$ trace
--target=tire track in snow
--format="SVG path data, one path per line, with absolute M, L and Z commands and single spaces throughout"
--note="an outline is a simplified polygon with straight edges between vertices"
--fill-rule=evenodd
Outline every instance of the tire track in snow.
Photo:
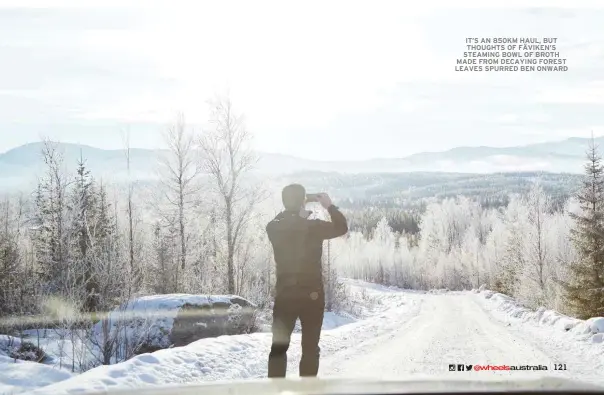
M 410 375 L 425 375 L 456 379 L 463 378 L 487 380 L 491 378 L 500 379 L 505 376 L 517 378 L 536 378 L 544 376 L 571 377 L 567 372 L 541 371 L 491 371 L 449 372 L 449 364 L 496 365 L 546 365 L 549 369 L 555 361 L 533 344 L 522 339 L 508 331 L 505 326 L 495 322 L 473 301 L 470 295 L 449 293 L 438 295 L 425 294 L 418 316 L 404 324 L 389 338 L 382 337 L 377 345 L 370 349 L 349 350 L 340 358 L 337 353 L 326 359 L 320 371 L 320 376 L 337 376 L 382 378 L 395 379 Z

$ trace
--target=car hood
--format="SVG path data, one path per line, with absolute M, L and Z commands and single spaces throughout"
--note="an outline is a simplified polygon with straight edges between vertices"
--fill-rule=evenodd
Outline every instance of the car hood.
M 332 395 L 341 394 L 397 394 L 476 392 L 565 391 L 603 392 L 604 387 L 577 381 L 551 377 L 542 377 L 538 379 L 507 379 L 471 380 L 466 379 L 450 380 L 440 380 L 432 377 L 424 379 L 400 380 L 323 379 L 312 378 L 304 379 L 270 379 L 218 382 L 172 386 L 151 387 L 105 392 L 105 394 L 135 395 L 169 395 L 173 394 L 186 395 L 200 394 L 209 395 L 263 395 L 326 394 Z

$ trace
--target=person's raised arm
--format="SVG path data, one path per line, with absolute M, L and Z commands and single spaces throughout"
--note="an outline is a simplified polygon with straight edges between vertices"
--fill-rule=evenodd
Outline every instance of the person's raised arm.
M 326 194 L 321 194 L 318 198 L 319 203 L 325 208 L 326 208 L 331 218 L 331 222 L 320 220 L 312 220 L 312 230 L 313 234 L 322 239 L 325 240 L 331 239 L 345 235 L 348 231 L 347 220 L 339 209 L 332 204 L 330 197 Z

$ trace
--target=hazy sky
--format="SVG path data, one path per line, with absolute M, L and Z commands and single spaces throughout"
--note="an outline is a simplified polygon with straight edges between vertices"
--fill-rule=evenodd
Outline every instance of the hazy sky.
M 421 151 L 437 151 L 463 145 L 507 146 L 604 133 L 604 9 L 585 9 L 591 2 L 567 1 L 567 8 L 539 8 L 539 4 L 563 4 L 555 1 L 503 1 L 507 8 L 474 8 L 480 1 L 455 2 L 459 7 L 452 9 L 439 8 L 439 2 L 377 1 L 182 1 L 0 1 L 0 152 L 44 136 L 106 148 L 121 148 L 120 131 L 130 128 L 132 146 L 152 148 L 162 146 L 161 131 L 179 110 L 193 123 L 206 120 L 206 100 L 217 92 L 229 91 L 236 108 L 244 113 L 258 149 L 318 159 L 353 159 L 402 156 Z M 556 37 L 559 52 L 567 59 L 568 73 L 456 73 L 454 60 L 463 54 L 466 37 Z M 518 4 L 534 4 L 530 7 L 508 8 Z M 52 8 L 37 8 L 52 3 L 58 5 Z

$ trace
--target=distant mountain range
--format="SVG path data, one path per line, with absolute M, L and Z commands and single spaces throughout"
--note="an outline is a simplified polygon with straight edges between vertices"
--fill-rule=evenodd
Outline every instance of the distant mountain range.
M 256 170 L 260 173 L 278 175 L 296 172 L 312 171 L 350 173 L 421 172 L 489 173 L 533 171 L 576 173 L 582 172 L 589 140 L 585 138 L 571 138 L 561 141 L 502 148 L 488 147 L 458 147 L 447 151 L 420 153 L 400 158 L 381 158 L 369 160 L 349 161 L 315 161 L 282 154 L 262 153 Z M 43 143 L 37 142 L 24 145 L 10 150 L 0 155 L 0 187 L 20 186 L 25 183 L 30 184 L 45 170 L 41 154 Z M 80 155 L 84 157 L 88 166 L 97 177 L 119 181 L 127 176 L 124 150 L 105 150 L 83 145 L 60 143 L 59 147 L 63 153 L 65 165 L 74 170 Z M 148 180 L 157 178 L 157 158 L 168 153 L 164 150 L 131 149 L 131 176 L 136 179 Z M 602 146 L 604 137 L 598 137 L 595 142 Z

